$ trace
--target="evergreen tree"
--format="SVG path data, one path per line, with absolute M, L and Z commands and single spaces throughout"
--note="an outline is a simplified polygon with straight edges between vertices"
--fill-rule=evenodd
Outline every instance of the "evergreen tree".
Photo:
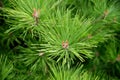
M 119 80 L 120 78 L 119 73 L 120 75 L 120 45 L 119 47 L 120 41 L 119 31 L 120 21 L 119 23 L 120 17 L 119 13 L 120 11 L 119 0 L 2 0 L 0 3 L 0 80 Z

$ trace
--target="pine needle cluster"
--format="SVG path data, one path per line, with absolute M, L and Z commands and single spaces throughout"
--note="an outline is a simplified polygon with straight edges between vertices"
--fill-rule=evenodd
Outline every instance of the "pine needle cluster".
M 119 31 L 120 21 L 120 11 L 119 0 L 62 0 L 2 0 L 0 3 L 0 80 L 119 80 L 120 68 L 120 45 L 119 47 L 120 41 Z

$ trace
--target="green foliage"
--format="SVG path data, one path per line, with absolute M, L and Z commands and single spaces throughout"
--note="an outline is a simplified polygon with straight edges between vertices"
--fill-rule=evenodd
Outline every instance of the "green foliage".
M 66 67 L 54 66 L 50 66 L 51 72 L 52 70 L 51 75 L 49 80 L 73 80 L 77 79 L 78 80 L 79 79 L 79 75 L 78 77 L 80 71 L 81 71 L 82 66 L 77 69 L 73 70 L 75 69 L 69 69 L 71 70 L 64 68 Z M 81 75 L 83 72 L 82 70 Z
M 105 43 L 100 45 L 96 50 L 95 48 L 95 55 L 94 59 L 90 62 L 89 61 L 87 65 L 86 63 L 86 68 L 90 69 L 91 70 L 96 71 L 100 70 L 105 71 L 103 72 L 109 76 L 112 76 L 110 77 L 107 77 L 106 75 L 106 79 L 108 80 L 112 77 L 115 77 L 117 76 L 119 79 L 119 73 L 120 75 L 119 70 L 120 63 L 119 58 L 119 51 L 120 49 L 119 44 L 120 44 L 118 40 L 117 42 L 117 39 L 113 37 L 111 38 L 113 39 L 107 40 L 109 41 Z M 115 80 L 120 80 L 116 78 L 115 78 Z
M 93 25 L 92 22 L 93 21 L 95 21 L 91 19 L 89 20 L 85 19 L 87 20 L 81 19 L 80 21 L 79 18 L 77 15 L 73 18 L 71 18 L 71 13 L 72 12 L 68 11 L 62 14 L 59 10 L 56 13 L 56 18 L 54 18 L 48 23 L 43 23 L 44 26 L 40 28 L 43 32 L 43 37 L 47 43 L 43 44 L 40 44 L 40 46 L 41 46 L 39 51 L 44 52 L 46 54 L 48 54 L 48 56 L 56 60 L 57 57 L 57 61 L 58 63 L 61 59 L 63 65 L 67 63 L 69 67 L 71 63 L 74 63 L 74 59 L 78 58 L 79 59 L 83 62 L 84 61 L 84 57 L 87 58 L 92 58 L 92 51 L 90 49 L 97 46 L 98 43 L 103 42 L 110 36 L 111 36 L 109 31 L 105 30 L 105 31 L 97 25 Z M 93 31 L 98 31 L 97 33 Z M 94 28 L 97 27 L 99 28 Z M 56 19 L 57 17 L 57 21 Z
M 57 66 L 51 66 L 50 68 L 52 71 L 49 79 L 47 80 L 106 80 L 107 78 L 105 77 L 108 77 L 104 74 L 102 73 L 104 72 L 94 72 L 88 71 L 83 68 L 83 65 L 79 65 L 78 67 L 74 67 L 70 69 L 68 69 L 65 67 L 60 67 L 59 65 Z
M 30 48 L 25 48 L 27 49 L 23 48 L 20 48 L 21 51 L 19 52 L 23 53 L 18 56 L 18 57 L 25 65 L 30 67 L 31 71 L 34 71 L 32 72 L 37 71 L 45 72 L 47 68 L 47 63 L 50 61 L 48 57 L 45 57 L 47 56 L 43 53 L 41 53 Z M 43 74 L 44 74 L 44 73 L 43 72 Z
M 120 40 L 119 32 L 119 28 L 120 24 L 119 21 L 120 17 L 119 12 L 120 12 L 119 7 L 119 0 L 61 0 L 2 0 L 0 3 L 0 80 L 119 80 L 120 68 L 120 48 L 119 43 L 120 45 L 119 38 Z M 76 65 L 80 65 L 77 68 Z
M 104 44 L 105 50 L 102 54 L 101 53 L 100 59 L 104 64 L 105 69 L 111 69 L 107 71 L 107 73 L 112 75 L 113 76 L 120 76 L 117 74 L 120 74 L 119 71 L 120 73 L 119 65 L 120 67 L 120 46 L 118 46 L 120 43 L 115 41 L 118 39 L 116 39 L 109 41 L 109 44 L 105 45 Z
M 0 79 L 3 80 L 9 80 L 14 77 L 14 73 L 12 72 L 14 67 L 13 66 L 12 62 L 8 62 L 8 61 L 7 57 L 6 57 L 2 55 L 0 55 Z

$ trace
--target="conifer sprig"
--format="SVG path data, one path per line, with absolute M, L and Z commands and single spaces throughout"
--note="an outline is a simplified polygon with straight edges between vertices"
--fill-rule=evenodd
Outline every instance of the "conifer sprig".
M 8 79 L 12 79 L 14 76 L 13 72 L 12 72 L 14 67 L 13 66 L 12 62 L 8 62 L 7 59 L 8 61 L 7 57 L 6 57 L 2 55 L 0 55 L 0 79 L 3 80 Z
M 39 50 L 39 51 L 43 52 L 48 55 L 51 59 L 55 59 L 57 62 L 62 61 L 62 63 L 63 65 L 67 63 L 69 66 L 72 62 L 73 64 L 76 57 L 77 58 L 82 62 L 86 61 L 83 59 L 86 58 L 92 58 L 92 50 L 90 50 L 94 47 L 97 47 L 97 44 L 106 40 L 111 36 L 111 34 L 109 30 L 102 30 L 104 29 L 104 25 L 99 26 L 95 25 L 92 24 L 93 19 L 84 19 L 84 16 L 81 20 L 77 15 L 73 18 L 71 16 L 71 11 L 68 10 L 68 11 L 61 13 L 58 8 L 58 10 L 56 12 L 55 17 L 51 17 L 51 21 L 47 20 L 48 22 L 42 24 L 43 26 L 41 27 L 43 38 L 44 38 L 46 43 L 44 44 L 35 44 L 41 46 Z M 94 31 L 98 31 L 97 33 Z

